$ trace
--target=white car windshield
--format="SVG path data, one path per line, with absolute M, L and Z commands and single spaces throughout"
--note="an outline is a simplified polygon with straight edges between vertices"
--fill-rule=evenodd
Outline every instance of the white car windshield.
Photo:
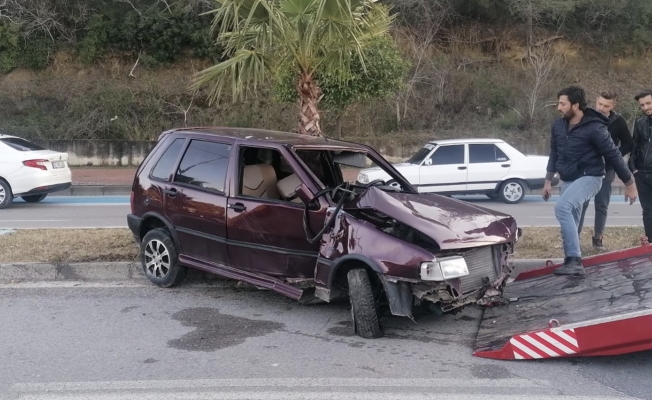
M 423 161 L 434 148 L 436 146 L 432 144 L 426 144 L 426 145 L 413 155 L 407 160 L 407 163 L 416 164 L 421 164 Z

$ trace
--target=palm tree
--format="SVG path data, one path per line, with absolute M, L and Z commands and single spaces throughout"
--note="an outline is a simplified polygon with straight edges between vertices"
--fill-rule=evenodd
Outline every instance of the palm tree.
M 364 47 L 373 39 L 387 34 L 393 17 L 389 15 L 388 9 L 374 0 L 215 0 L 222 6 L 210 12 L 215 14 L 212 27 L 213 32 L 218 32 L 217 40 L 225 48 L 223 61 L 198 73 L 192 85 L 194 89 L 209 85 L 209 103 L 216 101 L 226 85 L 230 85 L 234 101 L 243 96 L 247 89 L 255 90 L 281 70 L 290 69 L 296 76 L 296 87 L 300 107 L 299 134 L 321 135 L 319 102 L 323 94 L 315 77 L 316 73 L 333 76 L 346 80 L 351 61 L 357 56 L 364 66 Z

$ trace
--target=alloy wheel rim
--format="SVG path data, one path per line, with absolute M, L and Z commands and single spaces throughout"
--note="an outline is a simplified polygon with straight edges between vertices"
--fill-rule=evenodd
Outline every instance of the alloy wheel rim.
M 513 182 L 506 185 L 503 192 L 506 199 L 513 202 L 516 201 L 520 200 L 523 195 L 523 189 L 521 185 L 517 183 Z
M 148 276 L 149 275 L 156 278 L 161 279 L 169 274 L 171 263 L 169 251 L 161 241 L 157 240 L 152 240 L 146 245 L 145 252 L 145 265 Z

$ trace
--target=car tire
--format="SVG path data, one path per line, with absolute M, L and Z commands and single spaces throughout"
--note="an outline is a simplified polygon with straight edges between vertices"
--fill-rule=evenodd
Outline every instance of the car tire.
M 349 295 L 351 306 L 351 310 L 355 332 L 361 337 L 369 339 L 382 337 L 384 333 L 381 328 L 379 321 L 378 313 L 368 273 L 365 269 L 359 268 L 349 271 L 347 275 Z
M 41 195 L 36 195 L 24 196 L 20 197 L 26 202 L 31 203 L 35 203 L 39 202 L 43 200 L 47 197 L 47 194 L 39 194 Z
M 159 228 L 149 231 L 144 237 L 141 243 L 141 261 L 143 269 L 148 279 L 153 283 L 160 287 L 167 288 L 175 286 L 181 283 L 187 275 L 187 268 L 178 264 L 178 253 L 171 237 L 167 230 Z
M 502 201 L 508 204 L 515 204 L 519 203 L 524 199 L 525 195 L 525 189 L 526 187 L 524 182 L 517 179 L 513 179 L 504 182 L 501 186 L 499 192 L 499 196 Z
M 7 182 L 0 178 L 0 209 L 4 209 L 8 207 L 12 204 L 13 200 L 13 194 L 10 186 Z

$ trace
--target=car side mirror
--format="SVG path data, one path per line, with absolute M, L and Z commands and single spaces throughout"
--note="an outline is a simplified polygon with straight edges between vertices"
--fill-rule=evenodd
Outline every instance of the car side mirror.
M 424 165 L 427 166 L 428 166 L 432 165 L 432 160 L 431 158 L 427 158 L 424 162 Z
M 315 198 L 311 191 L 308 189 L 306 185 L 302 183 L 295 190 L 297 197 L 301 199 L 305 204 L 310 204 Z

